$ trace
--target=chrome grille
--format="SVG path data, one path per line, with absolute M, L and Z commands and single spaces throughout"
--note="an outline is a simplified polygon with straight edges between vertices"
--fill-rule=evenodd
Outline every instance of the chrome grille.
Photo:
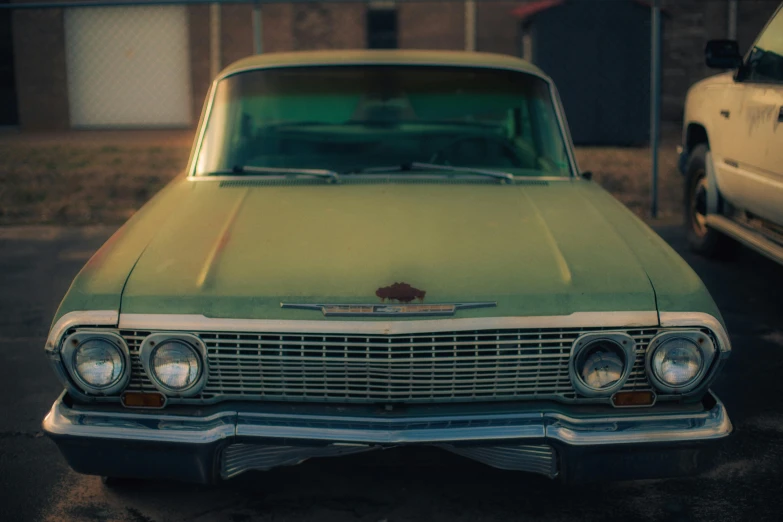
M 515 329 L 445 332 L 407 335 L 340 335 L 202 332 L 196 334 L 207 346 L 209 372 L 207 382 L 200 395 L 175 402 L 213 402 L 221 400 L 247 399 L 252 400 L 391 403 L 396 402 L 439 402 L 549 398 L 564 400 L 579 399 L 569 380 L 568 365 L 571 346 L 575 339 L 584 333 L 610 329 Z M 649 342 L 660 330 L 652 328 L 625 331 L 636 340 L 636 359 L 633 370 L 624 390 L 651 390 L 644 369 L 644 355 Z M 129 389 L 151 391 L 155 388 L 144 374 L 138 354 L 141 341 L 152 332 L 122 331 L 131 351 L 133 373 Z

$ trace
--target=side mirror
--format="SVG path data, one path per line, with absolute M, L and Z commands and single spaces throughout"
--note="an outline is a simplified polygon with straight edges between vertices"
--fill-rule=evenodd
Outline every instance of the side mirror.
M 707 42 L 705 49 L 705 57 L 706 65 L 711 68 L 722 69 L 738 69 L 742 64 L 743 59 L 739 51 L 739 46 L 737 42 L 733 40 L 712 40 Z
M 588 181 L 592 180 L 593 173 L 590 171 L 586 171 L 581 173 L 581 177 L 586 180 Z

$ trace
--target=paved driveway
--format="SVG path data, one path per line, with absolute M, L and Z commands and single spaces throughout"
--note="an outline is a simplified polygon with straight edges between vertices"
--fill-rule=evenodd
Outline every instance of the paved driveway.
M 689 254 L 679 227 L 663 227 L 657 231 L 686 258 L 706 283 L 724 313 L 734 345 L 733 356 L 714 388 L 727 405 L 737 432 L 725 444 L 715 469 L 697 478 L 566 487 L 539 477 L 497 470 L 435 449 L 397 449 L 342 458 L 313 460 L 299 466 L 262 473 L 250 473 L 215 487 L 157 482 L 134 482 L 116 490 L 105 489 L 97 477 L 80 476 L 69 470 L 52 442 L 41 435 L 40 421 L 60 390 L 42 353 L 50 318 L 76 271 L 112 231 L 106 228 L 78 229 L 0 229 L 0 470 L 0 520 L 110 520 L 136 522 L 181 520 L 272 521 L 475 521 L 542 520 L 546 521 L 739 520 L 781 520 L 783 516 L 783 268 L 745 250 L 731 263 L 709 261 Z

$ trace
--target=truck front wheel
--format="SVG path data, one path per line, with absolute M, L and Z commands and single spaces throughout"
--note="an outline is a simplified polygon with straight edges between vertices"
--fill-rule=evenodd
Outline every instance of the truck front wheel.
M 714 229 L 707 226 L 707 203 L 709 190 L 717 190 L 716 186 L 710 188 L 706 171 L 706 165 L 708 148 L 706 144 L 700 144 L 694 148 L 690 155 L 686 172 L 685 208 L 686 218 L 686 230 L 689 244 L 692 250 L 700 254 L 710 257 L 719 257 L 728 253 L 732 248 L 734 244 L 732 240 Z

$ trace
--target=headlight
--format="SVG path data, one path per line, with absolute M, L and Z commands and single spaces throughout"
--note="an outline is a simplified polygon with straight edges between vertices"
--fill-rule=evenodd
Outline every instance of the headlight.
M 634 339 L 624 334 L 613 334 L 590 334 L 580 337 L 575 343 L 571 360 L 571 370 L 572 382 L 575 388 L 582 396 L 607 396 L 622 387 L 629 375 L 634 361 Z
M 123 356 L 115 345 L 102 339 L 92 339 L 83 343 L 75 350 L 73 366 L 78 377 L 87 384 L 95 388 L 104 388 L 116 383 L 122 375 L 124 368 Z
M 176 391 L 182 391 L 193 385 L 198 378 L 200 371 L 200 359 L 191 347 L 179 341 L 168 341 L 158 346 L 152 354 L 151 368 L 157 380 L 166 387 Z
M 181 396 L 190 396 L 198 393 L 206 379 L 206 369 L 205 364 L 206 354 L 202 342 L 195 336 L 180 334 L 152 334 L 143 341 L 140 351 L 140 357 L 145 370 L 153 384 L 162 392 L 168 395 Z
M 119 392 L 126 385 L 129 378 L 129 360 L 124 342 L 121 337 L 109 332 L 103 333 L 83 331 L 74 333 L 64 340 L 62 351 L 62 356 L 66 366 L 74 380 L 83 391 L 93 394 L 108 395 Z
M 658 378 L 670 386 L 677 387 L 689 384 L 698 374 L 703 364 L 703 358 L 697 346 L 689 341 L 681 338 L 671 340 L 658 348 L 653 356 L 653 368 Z
M 715 355 L 715 348 L 708 335 L 698 331 L 684 331 L 680 332 L 667 332 L 659 335 L 651 341 L 647 356 L 647 370 L 653 384 L 662 391 L 673 393 L 684 393 L 693 389 L 701 383 Z
M 622 377 L 626 363 L 625 356 L 621 349 L 612 343 L 599 343 L 581 351 L 577 364 L 580 378 L 586 386 L 598 390 L 610 387 L 619 381 Z
M 704 357 L 698 345 L 692 340 L 682 337 L 674 337 L 660 343 L 653 353 L 651 359 L 651 366 L 655 377 L 663 384 L 672 388 L 682 388 L 692 384 L 700 374 L 704 366 Z

